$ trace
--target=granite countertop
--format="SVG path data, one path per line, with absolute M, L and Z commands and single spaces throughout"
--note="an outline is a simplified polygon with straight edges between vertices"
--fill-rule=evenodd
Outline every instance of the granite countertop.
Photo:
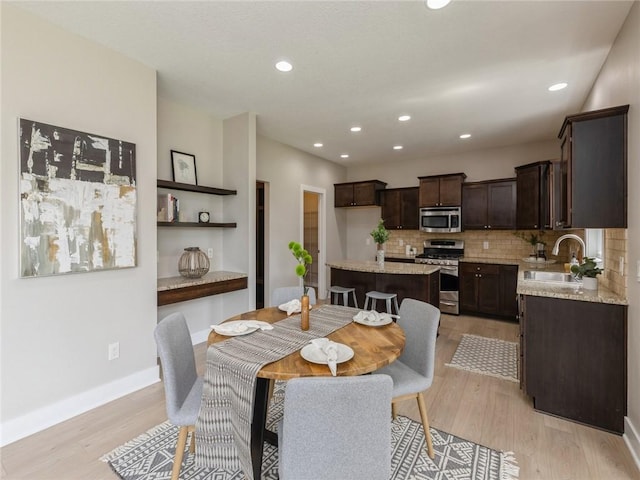
M 517 293 L 525 295 L 555 298 L 600 303 L 627 305 L 629 301 L 601 285 L 599 285 L 598 291 L 584 290 L 581 283 L 570 285 L 558 283 L 545 282 L 530 280 L 524 280 L 524 270 L 539 270 L 560 272 L 564 271 L 564 264 L 556 262 L 552 260 L 545 262 L 528 262 L 516 260 L 464 257 L 460 262 L 473 263 L 481 263 L 507 265 L 518 265 L 518 274 Z
M 237 272 L 221 271 L 210 272 L 199 278 L 187 278 L 180 276 L 170 277 L 157 279 L 157 290 L 160 291 L 169 290 L 211 283 L 233 280 L 247 277 L 247 274 Z
M 563 299 L 601 303 L 624 305 L 628 304 L 627 299 L 619 295 L 599 284 L 597 290 L 583 290 L 581 282 L 571 285 L 530 280 L 524 280 L 524 271 L 532 269 L 531 264 L 527 264 L 522 262 L 520 266 L 518 274 L 517 293 L 519 294 Z M 563 263 L 559 265 L 555 264 L 540 270 L 551 271 L 564 271 Z
M 339 261 L 327 262 L 326 265 L 330 267 L 344 270 L 357 271 L 371 273 L 400 274 L 429 275 L 438 271 L 441 267 L 432 265 L 409 263 L 385 262 L 384 268 L 380 269 L 376 261 L 371 261 L 341 260 Z

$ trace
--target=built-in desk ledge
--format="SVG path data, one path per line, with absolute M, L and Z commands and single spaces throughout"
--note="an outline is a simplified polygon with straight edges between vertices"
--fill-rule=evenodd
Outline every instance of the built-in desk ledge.
M 247 274 L 237 272 L 221 271 L 210 272 L 199 278 L 186 278 L 181 276 L 162 278 L 157 279 L 158 302 L 158 306 L 181 302 L 184 301 L 243 289 L 247 288 Z
M 441 267 L 433 265 L 409 263 L 385 262 L 384 268 L 380 268 L 376 261 L 341 260 L 337 261 L 327 262 L 326 265 L 332 268 L 354 271 L 373 273 L 398 274 L 405 274 L 428 275 L 438 271 Z

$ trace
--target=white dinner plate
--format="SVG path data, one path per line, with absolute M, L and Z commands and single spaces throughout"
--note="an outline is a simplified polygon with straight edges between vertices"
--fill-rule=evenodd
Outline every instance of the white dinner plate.
M 259 329 L 259 326 L 255 325 L 247 325 L 247 320 L 239 320 L 235 321 L 232 321 L 217 325 L 211 327 L 219 334 L 225 336 L 236 336 L 245 335 L 253 332 Z
M 287 304 L 283 304 L 278 306 L 278 309 L 284 312 L 286 312 L 288 311 L 286 307 Z M 293 313 L 300 313 L 301 309 L 297 309 L 292 312 Z M 312 305 L 309 305 L 309 310 L 313 309 L 312 308 Z
M 319 348 L 312 344 L 309 344 L 301 349 L 300 354 L 307 361 L 318 364 L 327 364 L 327 358 L 325 353 Z M 336 343 L 337 347 L 337 358 L 336 363 L 339 364 L 350 360 L 354 355 L 354 351 L 348 346 L 340 343 Z
M 357 323 L 368 326 L 377 327 L 386 325 L 391 324 L 393 320 L 391 316 L 385 316 L 382 320 L 378 321 L 371 321 L 367 319 L 358 319 L 354 315 L 353 319 L 355 323 Z

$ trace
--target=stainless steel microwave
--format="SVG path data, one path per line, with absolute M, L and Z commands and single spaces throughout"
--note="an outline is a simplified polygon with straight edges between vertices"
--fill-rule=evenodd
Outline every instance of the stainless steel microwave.
M 426 232 L 437 232 L 450 233 L 461 232 L 461 207 L 428 207 L 420 209 L 420 230 Z

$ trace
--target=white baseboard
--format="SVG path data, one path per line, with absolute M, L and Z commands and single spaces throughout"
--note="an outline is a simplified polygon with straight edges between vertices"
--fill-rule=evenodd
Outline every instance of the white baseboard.
M 34 411 L 26 415 L 0 423 L 0 446 L 4 446 L 38 432 L 114 400 L 153 384 L 159 381 L 159 368 L 155 366 L 142 371 L 100 386 L 86 392 L 76 395 Z
M 625 421 L 625 425 L 623 438 L 639 470 L 640 470 L 640 430 L 637 429 L 631 421 L 631 419 L 627 416 L 624 421 Z

